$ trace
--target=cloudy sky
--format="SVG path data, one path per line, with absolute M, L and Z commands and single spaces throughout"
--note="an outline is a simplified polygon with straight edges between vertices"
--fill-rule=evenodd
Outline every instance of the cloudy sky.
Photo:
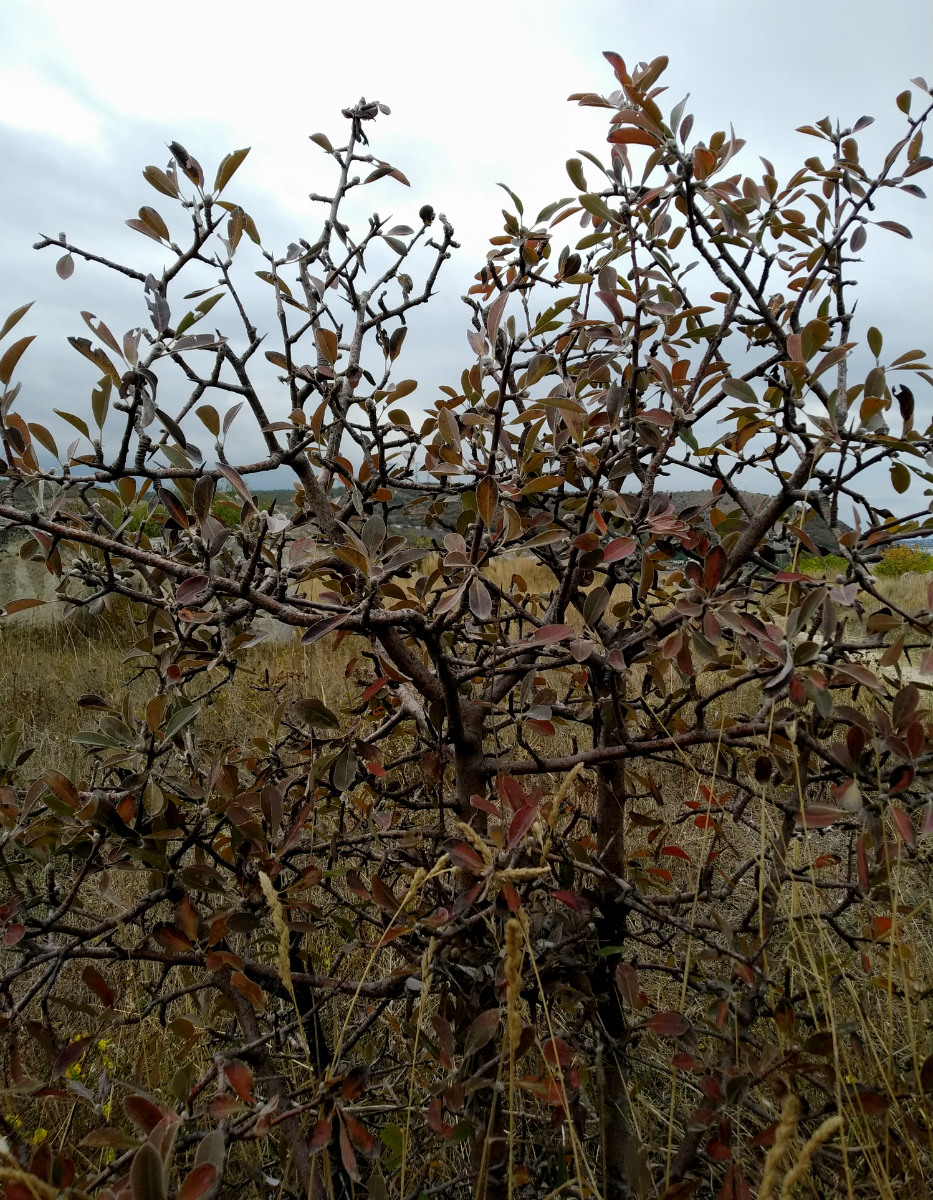
M 78 310 L 90 309 L 120 331 L 146 320 L 140 292 L 82 264 L 65 283 L 54 274 L 55 254 L 30 249 L 40 230 L 157 270 L 160 250 L 122 224 L 143 204 L 160 203 L 140 174 L 146 164 L 166 165 L 168 140 L 179 140 L 203 163 L 209 177 L 225 151 L 254 147 L 237 177 L 236 195 L 253 213 L 266 244 L 277 250 L 315 229 L 307 192 L 328 189 L 327 157 L 307 139 L 317 129 L 341 137 L 339 110 L 364 94 L 392 106 L 375 131 L 374 152 L 406 172 L 412 189 L 385 180 L 365 191 L 368 205 L 412 225 L 426 199 L 452 220 L 463 246 L 440 285 L 441 296 L 412 322 L 404 374 L 420 376 L 424 387 L 456 377 L 469 360 L 461 296 L 484 257 L 487 237 L 497 232 L 504 195 L 495 184 L 507 181 L 533 213 L 549 201 L 573 193 L 562 164 L 582 147 L 604 152 L 606 113 L 566 103 L 573 90 L 611 91 L 614 78 L 600 51 L 616 49 L 630 64 L 668 54 L 666 109 L 689 91 L 695 139 L 732 124 L 749 145 L 742 166 L 753 171 L 762 153 L 785 175 L 819 148 L 794 128 L 827 115 L 849 124 L 865 113 L 878 119 L 860 138 L 864 162 L 896 141 L 904 124 L 893 99 L 916 76 L 933 77 L 933 9 L 928 0 L 774 0 L 669 0 L 662 6 L 628 0 L 470 0 L 437 4 L 271 0 L 222 6 L 170 0 L 131 6 L 124 0 L 0 0 L 0 316 L 29 299 L 38 301 L 19 329 L 40 335 L 20 370 L 30 415 L 43 420 L 53 407 L 85 409 L 95 372 L 63 342 L 67 334 L 87 334 Z M 891 355 L 931 343 L 933 237 L 930 203 L 897 196 L 883 215 L 912 225 L 913 241 L 873 230 L 864 253 L 859 323 L 882 326 Z M 919 398 L 929 421 L 928 391 Z

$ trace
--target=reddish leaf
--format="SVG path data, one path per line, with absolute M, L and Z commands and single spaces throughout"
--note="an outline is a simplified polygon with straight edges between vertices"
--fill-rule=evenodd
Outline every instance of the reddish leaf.
M 610 563 L 626 557 L 633 553 L 637 547 L 637 542 L 632 537 L 620 537 L 609 543 L 603 552 L 603 563 Z
M 442 1016 L 436 1014 L 431 1017 L 431 1023 L 440 1044 L 441 1058 L 442 1064 L 448 1069 L 452 1069 L 455 1046 L 453 1034 L 449 1022 Z
M 114 1005 L 115 993 L 103 976 L 102 976 L 93 966 L 87 965 L 82 972 L 82 979 L 86 986 L 97 995 L 107 1009 Z
M 372 874 L 370 881 L 370 885 L 373 897 L 384 910 L 395 915 L 399 908 L 399 901 L 391 890 L 378 874 Z
M 332 1116 L 317 1123 L 314 1128 L 308 1145 L 309 1153 L 313 1154 L 323 1149 L 329 1144 L 332 1133 L 333 1118 Z
M 123 1111 L 129 1119 L 147 1135 L 151 1133 L 166 1115 L 165 1111 L 144 1097 L 139 1095 L 132 1094 L 125 1097 L 122 1103 Z
M 542 1045 L 542 1055 L 546 1063 L 566 1068 L 572 1065 L 574 1058 L 574 1052 L 568 1043 L 558 1038 L 548 1038 Z
M 509 851 L 513 850 L 525 837 L 537 817 L 537 809 L 529 804 L 515 812 L 510 824 L 507 847 Z
M 482 859 L 469 843 L 459 840 L 449 843 L 445 848 L 450 858 L 455 865 L 476 875 L 480 875 L 485 872 L 486 866 Z
M 239 1098 L 246 1103 L 252 1104 L 256 1100 L 253 1091 L 253 1077 L 252 1072 L 243 1062 L 232 1060 L 224 1065 L 224 1073 Z
M 679 1038 L 685 1036 L 693 1027 L 684 1015 L 676 1011 L 667 1011 L 656 1014 L 647 1020 L 646 1025 L 651 1031 L 660 1036 Z
M 550 894 L 556 899 L 568 907 L 577 912 L 584 913 L 589 912 L 592 906 L 590 901 L 587 898 L 576 892 L 563 890 L 555 890 Z
M 540 627 L 535 632 L 532 639 L 536 644 L 544 645 L 556 643 L 574 635 L 575 631 L 572 626 L 565 624 L 555 624 Z
M 86 1035 L 71 1042 L 58 1054 L 55 1060 L 52 1075 L 53 1079 L 60 1078 L 67 1070 L 81 1059 L 89 1046 L 94 1040 L 93 1035 Z
M 640 993 L 640 987 L 638 975 L 636 969 L 626 962 L 619 962 L 615 968 L 614 977 L 624 1004 L 630 1009 L 634 1009 L 637 1005 Z
M 193 1168 L 184 1179 L 177 1193 L 177 1200 L 199 1200 L 213 1188 L 217 1180 L 218 1169 L 212 1162 L 203 1162 Z
M 464 1056 L 468 1057 L 489 1043 L 497 1033 L 500 1021 L 500 1011 L 496 1009 L 490 1009 L 480 1014 L 472 1023 L 466 1033 L 464 1044 Z
M 361 1182 L 362 1177 L 348 1136 L 345 1124 L 341 1120 L 339 1136 L 341 1157 L 344 1168 L 351 1179 L 357 1182 Z
M 230 981 L 235 988 L 256 1008 L 264 1008 L 265 998 L 260 987 L 240 971 L 234 971 L 231 976 Z
M 378 1152 L 375 1140 L 372 1134 L 347 1111 L 341 1111 L 341 1119 L 346 1128 L 347 1133 L 354 1148 L 366 1158 L 370 1159 L 375 1158 Z
M 809 829 L 820 829 L 829 827 L 839 820 L 845 818 L 849 815 L 843 810 L 830 805 L 820 804 L 815 804 L 802 811 L 796 812 L 794 816 L 795 823 L 799 827 Z
M 899 835 L 904 842 L 911 847 L 915 845 L 916 837 L 911 818 L 901 809 L 895 805 L 891 805 L 890 809 L 893 821 Z
M 153 928 L 153 936 L 160 945 L 171 953 L 183 953 L 192 949 L 190 941 L 172 925 L 162 924 Z
M 660 854 L 681 859 L 691 862 L 689 854 L 680 847 L 676 845 L 669 845 L 661 848 Z

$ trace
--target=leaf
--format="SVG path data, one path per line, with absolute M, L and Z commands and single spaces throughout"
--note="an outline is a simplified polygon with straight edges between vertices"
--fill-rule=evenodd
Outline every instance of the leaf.
M 892 486 L 897 494 L 902 494 L 910 488 L 911 476 L 907 467 L 901 462 L 896 462 L 891 467 L 890 473 Z
M 214 1187 L 218 1177 L 218 1168 L 211 1162 L 202 1162 L 192 1168 L 183 1181 L 177 1193 L 177 1200 L 200 1200 Z
M 42 780 L 59 799 L 70 808 L 77 809 L 82 805 L 79 794 L 73 783 L 63 774 L 53 769 L 47 769 L 42 776 Z
M 632 537 L 623 537 L 612 540 L 603 551 L 603 563 L 609 563 L 614 562 L 630 555 L 636 550 L 638 543 Z
M 239 1098 L 247 1104 L 255 1103 L 255 1097 L 253 1091 L 253 1073 L 246 1064 L 237 1060 L 232 1060 L 224 1064 L 224 1073 Z
M 230 153 L 222 160 L 218 168 L 215 180 L 214 189 L 215 193 L 221 192 L 250 152 L 250 148 L 248 147 Z
M 376 1157 L 378 1153 L 378 1148 L 372 1134 L 347 1111 L 343 1109 L 341 1116 L 351 1142 L 355 1149 L 368 1159 Z
M 464 1057 L 469 1057 L 485 1046 L 495 1037 L 499 1027 L 501 1014 L 499 1009 L 489 1009 L 480 1014 L 472 1023 L 467 1030 L 464 1041 Z
M 482 875 L 486 870 L 486 864 L 474 848 L 468 842 L 457 840 L 446 845 L 445 848 L 452 862 L 458 867 L 477 875 Z
M 43 605 L 47 602 L 37 598 L 22 598 L 9 602 L 3 606 L 3 610 L 6 615 L 12 615 L 17 612 L 27 610 L 34 607 Z
M 57 1056 L 54 1063 L 52 1074 L 53 1079 L 60 1078 L 66 1071 L 80 1060 L 94 1039 L 93 1035 L 87 1035 L 70 1042 Z
M 243 973 L 235 970 L 231 975 L 230 982 L 249 1002 L 255 1008 L 263 1008 L 265 1003 L 265 997 L 260 987 Z
M 195 1165 L 199 1166 L 208 1163 L 213 1164 L 218 1174 L 222 1174 L 225 1158 L 225 1140 L 223 1131 L 215 1128 L 205 1135 L 198 1144 L 195 1156 Z
M 133 1200 L 165 1200 L 167 1193 L 164 1165 L 161 1156 L 155 1146 L 146 1140 L 137 1151 L 130 1168 L 130 1187 Z
M 347 1174 L 356 1182 L 361 1182 L 362 1178 L 350 1142 L 345 1123 L 341 1120 L 339 1138 L 342 1164 Z
M 897 222 L 889 220 L 874 222 L 880 227 L 890 231 L 894 232 L 907 239 L 912 239 L 912 233 L 907 227 Z
M 536 806 L 531 805 L 525 805 L 514 814 L 510 823 L 508 836 L 507 849 L 511 851 L 522 842 L 534 823 L 538 815 Z
M 624 126 L 615 129 L 611 132 L 607 140 L 614 144 L 641 144 L 653 147 L 659 147 L 659 138 L 646 130 L 631 126 Z
M 218 463 L 216 467 L 233 487 L 250 509 L 256 511 L 252 496 L 244 480 L 235 469 L 223 463 Z M 238 405 L 227 413 L 224 420 L 223 431 L 225 435 L 232 420 L 240 406 Z
M 176 183 L 167 173 L 154 166 L 147 166 L 143 171 L 144 178 L 158 191 L 172 198 L 178 198 L 180 194 Z
M 84 968 L 81 977 L 86 986 L 97 995 L 106 1008 L 112 1008 L 115 998 L 115 993 L 106 980 L 91 964 Z
M 499 495 L 498 483 L 493 476 L 485 476 L 476 489 L 477 511 L 487 527 L 491 527 L 494 519 Z
M 309 135 L 309 139 L 330 154 L 334 154 L 334 149 L 329 139 L 325 134 L 319 132 Z
M 654 1015 L 646 1021 L 646 1027 L 659 1036 L 678 1038 L 685 1036 L 693 1027 L 684 1015 L 676 1011 L 666 1011 Z
M 795 823 L 799 828 L 812 829 L 823 829 L 850 815 L 844 810 L 828 804 L 813 804 L 807 808 L 794 814 Z
M 322 356 L 332 365 L 337 361 L 339 347 L 337 336 L 332 330 L 323 327 L 315 330 L 315 341 Z
M 207 575 L 195 575 L 185 580 L 176 590 L 176 600 L 181 604 L 187 605 L 203 592 L 211 581 Z
M 291 712 L 301 722 L 309 726 L 318 726 L 327 728 L 336 729 L 340 727 L 339 719 L 324 703 L 315 697 L 308 697 L 295 700 L 291 707 Z
M 397 898 L 390 888 L 376 872 L 371 876 L 370 885 L 372 895 L 381 908 L 394 915 L 398 912 L 400 906 Z
M 478 621 L 482 623 L 489 621 L 492 615 L 492 600 L 488 589 L 480 577 L 476 576 L 471 582 L 468 591 L 468 602 L 471 612 Z
M 125 1097 L 122 1103 L 123 1111 L 130 1120 L 147 1135 L 151 1133 L 165 1117 L 166 1112 L 151 1101 L 140 1095 L 131 1094 Z
M 555 624 L 539 627 L 532 636 L 531 640 L 537 644 L 542 645 L 554 644 L 574 635 L 575 631 L 572 626 L 565 624 Z
M 0 340 L 17 324 L 33 305 L 34 300 L 12 311 L 8 316 L 0 329 Z
M 200 710 L 200 705 L 190 705 L 177 710 L 167 723 L 163 737 L 163 741 L 169 741 L 196 718 Z
M 0 359 L 0 381 L 5 385 L 9 384 L 14 370 L 23 354 L 30 344 L 35 339 L 35 335 L 30 335 L 13 343 L 6 351 Z
M 310 645 L 341 625 L 350 617 L 349 612 L 324 619 L 309 627 L 301 637 L 300 642 L 305 645 Z
M 742 401 L 746 403 L 754 404 L 758 404 L 758 399 L 754 391 L 751 387 L 745 380 L 734 378 L 727 378 L 722 383 L 722 389 L 725 394 L 731 397 Z
M 624 1003 L 629 1009 L 633 1009 L 637 1006 L 640 992 L 640 988 L 637 970 L 629 964 L 620 961 L 615 968 L 614 976 L 616 984 Z
M 567 173 L 575 187 L 581 192 L 585 193 L 588 189 L 583 171 L 583 165 L 581 160 L 577 158 L 572 158 L 567 161 L 566 166 Z

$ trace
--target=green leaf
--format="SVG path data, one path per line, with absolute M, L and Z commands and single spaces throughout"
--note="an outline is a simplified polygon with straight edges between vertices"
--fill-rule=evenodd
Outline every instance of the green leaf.
M 164 733 L 164 740 L 169 741 L 196 718 L 200 710 L 200 705 L 190 705 L 176 711 L 167 724 Z
M 568 197 L 554 202 L 542 208 L 535 220 L 536 225 L 542 222 L 547 221 L 562 207 L 572 201 L 573 197 Z
M 725 394 L 731 397 L 747 403 L 757 404 L 758 399 L 754 391 L 748 383 L 742 379 L 728 378 L 722 382 L 722 389 Z
M 247 147 L 230 153 L 222 160 L 218 168 L 215 180 L 214 188 L 215 194 L 222 191 L 251 150 Z
M 161 1156 L 153 1143 L 148 1140 L 142 1144 L 134 1157 L 130 1170 L 130 1184 L 133 1200 L 165 1200 L 167 1194 L 165 1172 Z
M 89 428 L 82 418 L 62 410 L 52 409 L 57 415 L 70 424 L 87 438 L 90 438 Z
M 883 345 L 883 337 L 880 331 L 872 325 L 867 332 L 867 340 L 872 353 L 877 360 L 880 357 Z
M 566 170 L 574 186 L 578 188 L 580 192 L 587 192 L 588 188 L 583 171 L 583 165 L 581 160 L 577 158 L 570 158 L 566 164 Z
M 902 462 L 896 462 L 891 467 L 890 473 L 892 486 L 898 494 L 902 494 L 909 489 L 911 478 L 908 468 Z
M 595 194 L 586 194 L 579 197 L 580 203 L 584 209 L 601 220 L 618 223 L 618 214 L 613 214 L 603 198 Z
M 504 183 L 498 183 L 497 185 L 507 192 L 515 205 L 518 215 L 522 216 L 524 212 L 523 204 L 517 195 Z

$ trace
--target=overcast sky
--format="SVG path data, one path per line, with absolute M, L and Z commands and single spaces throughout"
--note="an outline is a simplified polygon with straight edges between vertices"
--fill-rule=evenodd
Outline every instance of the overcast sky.
M 732 124 L 749 145 L 742 166 L 760 175 L 755 153 L 771 158 L 782 177 L 820 148 L 794 128 L 828 115 L 850 125 L 864 113 L 878 119 L 860 138 L 864 162 L 897 140 L 904 125 L 893 98 L 916 75 L 933 78 L 933 7 L 928 0 L 776 0 L 669 0 L 661 6 L 634 1 L 452 0 L 438 4 L 269 0 L 221 6 L 175 0 L 132 6 L 124 0 L 0 0 L 0 316 L 29 299 L 38 301 L 19 329 L 40 335 L 19 371 L 30 416 L 44 420 L 53 407 L 84 411 L 96 372 L 63 342 L 66 334 L 87 335 L 78 311 L 91 309 L 119 332 L 146 319 L 140 292 L 83 263 L 65 283 L 54 274 L 55 254 L 30 249 L 38 234 L 64 232 L 78 245 L 131 258 L 143 269 L 159 269 L 160 249 L 122 225 L 144 203 L 164 207 L 140 174 L 146 164 L 166 165 L 166 141 L 179 140 L 203 163 L 209 179 L 224 152 L 247 145 L 254 149 L 237 176 L 236 197 L 249 206 L 267 245 L 277 251 L 315 229 L 308 191 L 330 189 L 329 159 L 307 139 L 317 129 L 342 138 L 341 109 L 364 95 L 392 106 L 374 130 L 373 151 L 405 171 L 412 188 L 384 180 L 364 191 L 368 207 L 413 225 L 425 200 L 449 216 L 463 245 L 441 282 L 440 297 L 412 320 L 403 374 L 421 377 L 425 404 L 432 384 L 455 379 L 472 357 L 465 340 L 466 312 L 459 300 L 484 258 L 487 238 L 498 232 L 504 195 L 495 184 L 507 181 L 533 213 L 549 201 L 573 193 L 563 162 L 583 147 L 605 154 L 606 113 L 566 103 L 571 91 L 612 91 L 613 76 L 600 51 L 614 49 L 630 64 L 668 54 L 666 111 L 688 91 L 696 139 Z M 861 271 L 860 333 L 872 322 L 883 328 L 891 355 L 931 343 L 933 236 L 930 202 L 896 196 L 884 214 L 912 226 L 913 241 L 872 230 Z M 919 384 L 920 423 L 930 420 L 931 390 Z M 916 180 L 929 192 L 930 176 Z

